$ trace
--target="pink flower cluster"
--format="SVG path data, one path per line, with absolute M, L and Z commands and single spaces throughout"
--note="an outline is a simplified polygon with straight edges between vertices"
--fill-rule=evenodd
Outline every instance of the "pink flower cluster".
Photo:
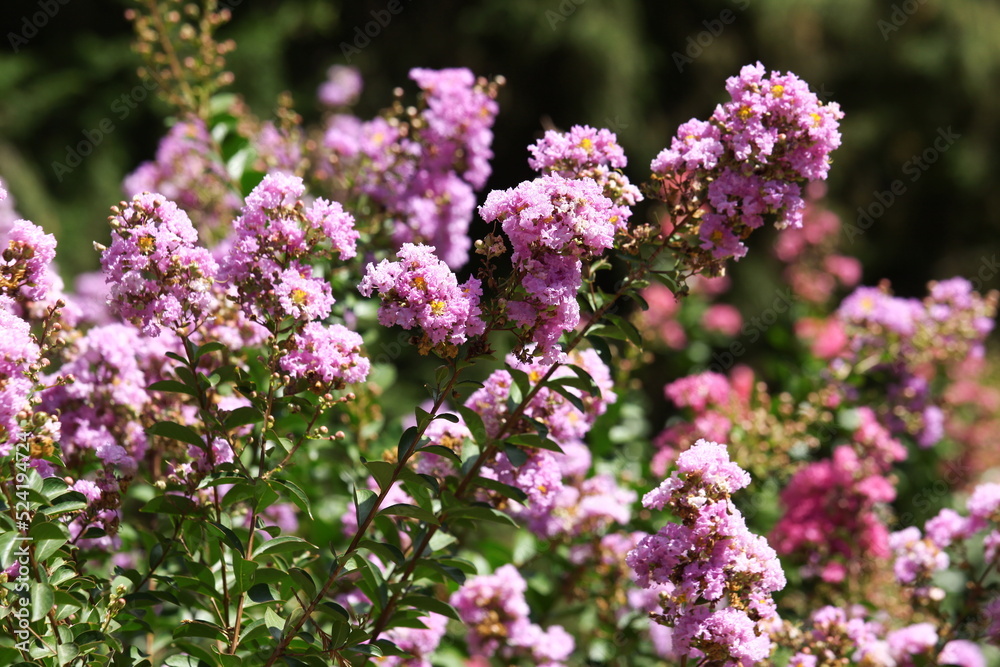
M 335 252 L 343 259 L 354 258 L 358 236 L 353 218 L 339 203 L 318 199 L 307 207 L 300 201 L 305 189 L 301 178 L 279 173 L 267 175 L 248 196 L 241 215 L 234 223 L 234 237 L 222 264 L 221 275 L 235 291 L 234 297 L 249 317 L 262 323 L 290 318 L 302 321 L 326 318 L 334 301 L 329 283 L 314 275 L 311 262 L 321 258 L 330 258 Z
M 291 337 L 290 350 L 279 360 L 279 366 L 293 377 L 302 379 L 314 392 L 322 394 L 331 388 L 341 389 L 348 384 L 364 382 L 370 370 L 370 361 L 361 354 L 362 337 L 340 324 L 326 326 L 317 322 L 309 322 Z
M 547 387 L 540 388 L 524 410 L 522 422 L 508 428 L 506 435 L 536 432 L 533 423 L 541 423 L 547 430 L 547 436 L 562 448 L 562 453 L 539 449 L 531 450 L 526 462 L 516 467 L 504 453 L 482 467 L 481 474 L 490 479 L 495 479 L 524 491 L 527 496 L 525 503 L 509 502 L 506 510 L 527 524 L 530 529 L 546 539 L 564 535 L 577 535 L 587 531 L 597 534 L 605 530 L 613 523 L 627 523 L 631 514 L 630 508 L 636 498 L 633 492 L 622 488 L 608 475 L 587 476 L 591 466 L 590 452 L 582 441 L 595 421 L 616 399 L 609 369 L 593 349 L 571 351 L 566 360 L 586 372 L 594 381 L 598 392 L 592 393 L 567 385 L 563 390 L 580 400 L 583 411 L 558 391 Z M 510 371 L 498 370 L 489 376 L 482 387 L 467 398 L 466 406 L 480 414 L 489 437 L 498 437 L 508 414 L 507 404 L 514 381 Z M 524 363 L 509 355 L 507 362 L 514 369 L 528 374 L 528 386 L 534 388 L 548 372 L 552 364 L 539 361 Z M 560 365 L 549 378 L 555 383 L 577 377 L 569 368 Z
M 426 243 L 433 246 L 441 259 L 455 270 L 466 263 L 471 245 L 468 230 L 475 207 L 475 191 L 484 185 L 491 171 L 493 125 L 498 109 L 495 99 L 496 90 L 464 68 L 437 70 L 415 68 L 409 74 L 423 92 L 421 108 L 412 112 L 387 119 L 381 117 L 365 122 L 347 114 L 331 117 L 323 142 L 335 182 L 342 182 L 347 189 L 370 198 L 393 224 L 392 235 L 396 243 Z
M 51 266 L 56 250 L 55 237 L 51 234 L 45 234 L 41 228 L 26 220 L 15 220 L 7 231 L 0 236 L 0 294 L 28 301 L 46 301 L 55 284 L 57 277 Z
M 643 505 L 652 510 L 667 508 L 682 522 L 665 524 L 656 534 L 642 538 L 626 558 L 641 588 L 660 587 L 661 612 L 652 614 L 653 620 L 673 628 L 673 650 L 682 655 L 697 651 L 716 664 L 748 667 L 768 658 L 773 644 L 760 623 L 777 615 L 771 594 L 785 586 L 785 577 L 776 555 L 765 539 L 749 532 L 742 515 L 729 498 L 732 493 L 750 484 L 750 475 L 730 460 L 725 445 L 701 440 L 679 456 L 677 471 L 643 498 Z
M 811 463 L 796 473 L 780 495 L 786 511 L 769 536 L 779 553 L 803 556 L 807 562 L 803 574 L 821 577 L 825 581 L 840 582 L 847 576 L 849 568 L 865 558 L 886 558 L 891 554 L 888 530 L 877 512 L 878 506 L 896 499 L 895 487 L 888 476 L 893 464 L 906 458 L 907 452 L 877 420 L 872 410 L 863 407 L 858 409 L 860 424 L 854 434 L 854 445 L 840 445 L 835 448 L 832 457 Z
M 521 184 L 515 188 L 490 193 L 479 212 L 485 221 L 499 221 L 512 246 L 512 259 L 524 296 L 507 303 L 507 318 L 526 329 L 525 338 L 535 343 L 535 352 L 551 363 L 559 357 L 558 339 L 565 332 L 573 330 L 579 324 L 580 314 L 576 296 L 582 282 L 581 260 L 597 256 L 612 247 L 616 233 L 624 229 L 631 212 L 626 206 L 616 205 L 604 195 L 602 188 L 590 179 L 576 180 L 550 174 Z
M 714 258 L 741 257 L 747 252 L 743 240 L 768 219 L 773 219 L 778 227 L 801 226 L 803 206 L 801 185 L 807 181 L 825 179 L 829 165 L 829 153 L 840 145 L 838 122 L 843 115 L 836 103 L 823 104 L 805 83 L 792 74 L 766 73 L 762 64 L 743 67 L 739 75 L 726 80 L 730 101 L 718 106 L 709 121 L 691 120 L 681 125 L 669 148 L 662 151 L 651 164 L 654 177 L 674 184 L 693 182 L 705 184 L 705 212 L 699 231 L 703 249 L 710 250 Z
M 865 620 L 866 610 L 860 606 L 846 610 L 838 607 L 826 606 L 815 611 L 811 616 L 811 630 L 800 636 L 800 651 L 792 656 L 788 665 L 796 667 L 815 667 L 828 664 L 861 664 L 876 667 L 912 667 L 925 664 L 954 665 L 961 667 L 985 667 L 986 661 L 979 647 L 971 641 L 958 639 L 946 642 L 939 652 L 936 648 L 940 640 L 938 631 L 933 624 L 925 622 L 912 624 L 895 630 L 887 630 L 882 622 Z
M 178 121 L 161 140 L 154 161 L 143 163 L 125 179 L 122 186 L 126 196 L 131 198 L 144 192 L 157 192 L 167 199 L 177 203 L 192 219 L 202 233 L 223 228 L 232 219 L 232 212 L 240 207 L 239 197 L 233 192 L 230 178 L 223 163 L 217 156 L 218 150 L 203 121 L 197 118 Z
M 397 253 L 398 261 L 383 260 L 377 265 L 369 263 L 358 289 L 364 296 L 371 296 L 374 290 L 380 295 L 379 322 L 386 326 L 398 325 L 407 330 L 417 328 L 421 330 L 424 340 L 420 345 L 422 353 L 434 347 L 460 345 L 470 338 L 484 333 L 485 323 L 481 317 L 479 302 L 482 292 L 480 281 L 472 276 L 461 286 L 453 271 L 435 255 L 435 247 L 404 243 Z
M 21 430 L 18 417 L 19 413 L 30 408 L 29 398 L 34 383 L 28 376 L 29 368 L 39 360 L 40 349 L 32 336 L 28 322 L 15 315 L 13 311 L 14 303 L 10 298 L 0 296 L 0 456 L 6 456 L 10 454 L 13 445 L 17 440 Z
M 125 319 L 140 325 L 144 333 L 150 336 L 159 336 L 161 327 L 187 333 L 213 314 L 218 305 L 213 286 L 219 267 L 208 250 L 198 244 L 198 234 L 187 215 L 172 202 L 160 195 L 146 192 L 135 196 L 132 201 L 113 211 L 111 245 L 101 253 L 101 262 L 109 288 L 109 303 Z
M 527 585 L 514 565 L 504 565 L 491 575 L 481 575 L 470 578 L 452 595 L 450 600 L 469 630 L 467 635 L 470 655 L 489 657 L 499 655 L 509 660 L 519 656 L 528 658 L 541 667 L 560 667 L 573 651 L 575 644 L 574 640 L 561 626 L 555 625 L 545 630 L 529 620 L 529 609 L 524 597 Z
M 999 295 L 994 291 L 984 297 L 974 291 L 969 281 L 959 277 L 944 281 L 929 283 L 929 295 L 922 300 L 893 297 L 884 283 L 878 287 L 860 287 L 842 302 L 835 316 L 850 345 L 839 351 L 840 362 L 859 365 L 887 375 L 890 379 L 887 391 L 888 400 L 881 416 L 894 433 L 908 433 L 915 436 L 920 446 L 929 447 L 938 443 L 944 435 L 946 425 L 943 401 L 932 389 L 936 375 L 953 372 L 971 359 L 983 358 L 985 339 L 993 329 Z
M 551 130 L 528 149 L 532 155 L 528 162 L 531 168 L 543 175 L 552 174 L 567 178 L 593 180 L 602 187 L 605 195 L 618 205 L 632 206 L 643 199 L 639 191 L 620 170 L 627 166 L 627 158 L 614 133 L 606 129 L 597 129 L 587 126 L 573 126 L 567 134 Z

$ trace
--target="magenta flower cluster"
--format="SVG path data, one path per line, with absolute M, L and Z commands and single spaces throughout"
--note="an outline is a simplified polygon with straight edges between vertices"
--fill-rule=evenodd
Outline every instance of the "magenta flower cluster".
M 0 296 L 0 456 L 6 456 L 10 454 L 13 443 L 17 441 L 20 430 L 18 414 L 30 408 L 29 398 L 34 384 L 28 376 L 29 368 L 38 361 L 40 352 L 39 347 L 32 337 L 29 324 L 14 313 L 14 302 L 8 297 Z
M 146 335 L 157 336 L 163 327 L 178 332 L 189 331 L 211 316 L 218 304 L 213 288 L 219 266 L 208 250 L 198 244 L 198 234 L 186 213 L 161 195 L 146 192 L 135 196 L 132 201 L 117 211 L 112 219 L 112 243 L 101 253 L 101 262 L 109 288 L 109 303 L 125 319 L 137 324 Z
M 890 554 L 889 532 L 878 511 L 881 506 L 894 500 L 896 496 L 895 486 L 889 475 L 893 465 L 907 457 L 906 449 L 878 422 L 873 411 L 867 408 L 859 408 L 860 423 L 853 435 L 853 445 L 838 445 L 830 458 L 810 463 L 796 473 L 782 492 L 781 499 L 785 512 L 769 536 L 779 553 L 798 555 L 806 560 L 803 574 L 820 577 L 829 582 L 843 582 L 852 566 L 864 558 L 888 558 Z
M 699 232 L 702 248 L 711 252 L 714 258 L 741 257 L 747 254 L 743 239 L 770 219 L 779 227 L 801 227 L 803 208 L 802 185 L 808 181 L 825 179 L 829 168 L 829 153 L 840 145 L 838 122 L 843 115 L 836 103 L 823 104 L 796 75 L 772 72 L 768 77 L 762 64 L 743 67 L 738 76 L 729 78 L 726 85 L 731 100 L 718 106 L 709 121 L 691 120 L 681 125 L 669 148 L 662 151 L 651 163 L 653 176 L 676 185 L 684 182 L 704 184 L 704 213 Z
M 581 320 L 576 295 L 582 282 L 581 260 L 598 256 L 612 247 L 616 233 L 624 230 L 631 211 L 625 206 L 617 205 L 605 196 L 601 187 L 591 179 L 568 179 L 553 174 L 522 183 L 513 189 L 491 192 L 479 212 L 486 222 L 499 221 L 512 246 L 512 259 L 518 280 L 523 288 L 523 297 L 507 302 L 507 317 L 528 332 L 527 336 L 535 345 L 535 352 L 549 362 L 556 360 L 560 351 L 558 340 L 563 333 L 573 330 Z
M 545 630 L 529 620 L 529 608 L 524 596 L 527 585 L 514 565 L 504 565 L 491 575 L 481 575 L 470 578 L 451 596 L 451 603 L 469 629 L 467 636 L 471 656 L 491 657 L 498 654 L 508 660 L 518 656 L 530 658 L 533 664 L 546 667 L 561 667 L 574 649 L 574 640 L 561 626 L 555 625 Z
M 472 276 L 460 286 L 453 271 L 435 255 L 435 247 L 404 243 L 397 253 L 397 261 L 383 260 L 377 265 L 369 262 L 358 290 L 367 297 L 376 291 L 382 300 L 378 313 L 380 323 L 386 326 L 398 325 L 405 329 L 420 329 L 425 340 L 421 345 L 422 352 L 440 345 L 460 345 L 470 338 L 483 333 L 485 328 L 479 305 L 482 290 L 480 281 Z
M 618 205 L 632 206 L 643 199 L 639 191 L 620 170 L 627 166 L 627 160 L 623 148 L 618 144 L 616 135 L 608 129 L 597 129 L 587 126 L 574 126 L 566 133 L 550 130 L 528 149 L 532 156 L 528 161 L 531 168 L 543 175 L 550 174 L 572 179 L 592 179 L 602 187 L 606 196 Z
M 423 92 L 421 108 L 402 118 L 377 118 L 364 122 L 350 115 L 336 115 L 331 118 L 323 142 L 329 156 L 335 180 L 349 177 L 347 187 L 370 198 L 392 223 L 392 238 L 397 243 L 425 243 L 433 246 L 441 259 L 456 270 L 467 262 L 471 245 L 468 230 L 475 208 L 475 191 L 484 185 L 491 172 L 493 125 L 498 109 L 494 96 L 467 68 L 436 70 L 414 68 L 409 74 Z
M 768 658 L 773 644 L 760 623 L 777 615 L 771 594 L 783 588 L 786 581 L 776 554 L 764 538 L 750 533 L 739 510 L 731 503 L 731 494 L 751 483 L 749 474 L 730 461 L 726 446 L 702 440 L 678 456 L 676 472 L 643 498 L 643 505 L 650 510 L 669 508 L 681 523 L 667 523 L 656 534 L 644 537 L 626 557 L 638 584 L 644 588 L 660 587 L 661 612 L 652 614 L 653 620 L 673 628 L 674 649 L 682 655 L 698 651 L 714 664 L 748 667 Z
M 234 223 L 234 235 L 221 267 L 221 277 L 229 283 L 235 299 L 250 318 L 261 323 L 278 322 L 286 318 L 306 322 L 327 317 L 334 302 L 329 282 L 315 275 L 311 262 L 320 258 L 331 258 L 334 252 L 342 259 L 354 258 L 358 236 L 353 218 L 339 203 L 317 198 L 308 208 L 300 201 L 305 189 L 301 178 L 279 173 L 267 175 L 248 196 L 241 215 Z

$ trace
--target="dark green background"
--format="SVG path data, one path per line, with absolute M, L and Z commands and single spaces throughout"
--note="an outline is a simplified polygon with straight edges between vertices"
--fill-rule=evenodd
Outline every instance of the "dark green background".
M 647 176 L 649 159 L 667 144 L 677 125 L 693 116 L 705 118 L 724 97 L 724 79 L 758 58 L 770 69 L 794 71 L 845 110 L 843 147 L 836 152 L 830 183 L 830 204 L 850 222 L 896 179 L 903 179 L 907 191 L 847 250 L 863 259 L 867 284 L 888 276 L 901 294 L 921 294 L 925 280 L 959 274 L 972 278 L 1000 247 L 1000 193 L 994 186 L 998 165 L 998 118 L 1000 107 L 1000 3 L 968 0 L 888 2 L 861 0 L 732 0 L 694 3 L 628 0 L 494 0 L 479 2 L 400 0 L 404 8 L 353 60 L 367 81 L 359 113 L 370 116 L 389 100 L 392 86 L 405 85 L 409 67 L 467 66 L 480 74 L 506 76 L 497 132 L 495 172 L 488 187 L 509 187 L 529 176 L 526 147 L 547 122 L 565 128 L 575 123 L 613 127 L 627 150 L 633 181 Z M 0 175 L 7 180 L 22 214 L 58 234 L 62 269 L 68 274 L 97 266 L 91 240 L 105 240 L 107 208 L 121 198 L 120 179 L 154 152 L 169 109 L 149 97 L 123 118 L 115 101 L 138 85 L 130 25 L 122 17 L 129 2 L 70 0 L 15 53 L 11 41 L 40 10 L 39 0 L 6 0 L 0 12 Z M 258 115 L 269 116 L 279 91 L 292 90 L 299 110 L 311 121 L 320 117 L 314 95 L 328 65 L 346 62 L 341 48 L 388 0 L 352 3 L 317 0 L 242 0 L 221 36 L 236 38 L 238 50 L 229 57 L 236 85 Z M 51 166 L 107 118 L 115 128 L 74 171 L 58 179 Z M 949 127 L 961 137 L 915 182 L 903 170 L 908 159 L 932 145 L 939 129 Z M 680 71 L 675 59 L 709 27 L 719 31 L 695 59 Z

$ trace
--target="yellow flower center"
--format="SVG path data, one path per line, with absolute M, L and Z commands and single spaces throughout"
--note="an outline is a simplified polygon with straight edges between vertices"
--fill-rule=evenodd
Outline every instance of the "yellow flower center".
M 809 114 L 813 120 L 814 127 L 819 127 L 822 122 L 822 118 L 819 114 L 814 112 L 814 113 Z
M 445 310 L 446 305 L 444 301 L 438 300 L 434 300 L 430 302 L 431 311 L 433 315 L 438 316 L 443 314 Z
M 427 287 L 426 280 L 421 276 L 415 276 L 412 281 L 414 286 L 421 290 L 426 291 Z
M 710 240 L 714 243 L 719 244 L 723 239 L 723 234 L 721 230 L 714 230 L 710 235 Z
M 592 140 L 588 138 L 583 138 L 580 143 L 580 147 L 589 152 L 592 150 L 593 144 Z
M 745 121 L 752 115 L 752 111 L 749 106 L 743 105 L 740 109 L 738 113 L 739 118 Z
M 155 240 L 150 236 L 144 236 L 138 239 L 138 246 L 140 250 L 143 254 L 148 254 L 152 253 L 155 249 Z
M 780 97 L 783 95 L 784 87 L 779 84 L 772 86 L 771 90 L 772 94 L 776 97 Z
M 292 290 L 291 295 L 290 295 L 293 302 L 297 305 L 302 305 L 306 303 L 308 299 L 308 295 L 305 290 L 298 288 Z
M 535 383 L 539 382 L 542 376 L 538 371 L 532 370 L 529 374 L 529 378 L 530 382 Z

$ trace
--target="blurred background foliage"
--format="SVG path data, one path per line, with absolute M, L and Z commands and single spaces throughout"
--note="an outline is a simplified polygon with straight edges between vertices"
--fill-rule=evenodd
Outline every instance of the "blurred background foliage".
M 888 277 L 901 295 L 923 295 L 926 280 L 961 274 L 972 279 L 1000 248 L 1000 189 L 993 187 L 1000 160 L 997 119 L 1000 115 L 1000 3 L 980 0 L 796 0 L 718 0 L 690 3 L 649 0 L 398 0 L 404 8 L 348 62 L 360 68 L 367 85 L 357 112 L 368 118 L 389 102 L 393 86 L 406 86 L 409 67 L 467 66 L 478 74 L 506 76 L 496 133 L 494 174 L 487 188 L 510 187 L 529 176 L 526 147 L 545 128 L 587 124 L 616 130 L 629 155 L 632 180 L 644 180 L 650 159 L 668 143 L 678 124 L 692 117 L 706 118 L 725 95 L 723 82 L 744 64 L 760 60 L 769 69 L 797 72 L 824 98 L 839 102 L 845 111 L 843 146 L 835 154 L 828 201 L 848 225 L 898 178 L 907 188 L 863 234 L 844 237 L 845 249 L 863 260 L 867 285 Z M 121 178 L 153 155 L 166 126 L 168 107 L 139 89 L 131 26 L 123 17 L 129 0 L 5 0 L 0 11 L 0 170 L 22 215 L 57 233 L 61 266 L 67 276 L 98 265 L 90 241 L 107 239 L 107 208 L 121 198 Z M 314 93 L 331 64 L 348 64 L 344 49 L 389 1 L 335 2 L 328 0 L 229 0 L 234 19 L 219 34 L 236 40 L 237 50 L 228 57 L 237 91 L 261 117 L 270 117 L 282 90 L 290 90 L 307 123 L 321 117 Z M 768 252 L 753 252 L 735 271 L 737 296 L 769 295 Z M 929 147 L 946 127 L 961 136 L 914 181 L 905 164 Z M 70 173 L 56 173 L 72 147 L 109 125 L 114 127 Z M 998 286 L 995 275 L 981 286 Z M 772 239 L 754 238 L 759 248 Z M 118 102 L 126 95 L 135 108 Z

